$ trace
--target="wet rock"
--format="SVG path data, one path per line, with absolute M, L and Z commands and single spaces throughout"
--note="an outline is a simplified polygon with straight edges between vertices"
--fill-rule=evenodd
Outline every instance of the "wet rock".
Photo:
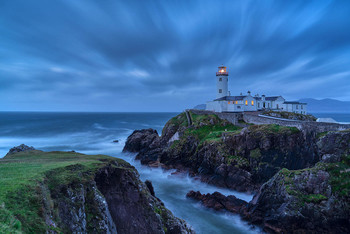
M 150 180 L 146 180 L 145 183 L 152 196 L 155 196 L 155 194 L 153 186 L 151 181 Z
M 226 210 L 233 213 L 239 214 L 244 212 L 248 203 L 240 199 L 239 199 L 232 195 L 226 196 L 218 192 L 215 192 L 211 194 L 201 194 L 199 190 L 196 192 L 192 190 L 186 194 L 186 197 L 194 199 L 200 201 L 206 207 L 211 208 L 217 210 Z
M 193 233 L 193 230 L 187 225 L 185 221 L 175 217 L 169 210 L 165 208 L 163 203 L 150 192 L 150 182 L 148 186 L 140 181 L 138 173 L 132 169 L 123 169 L 109 166 L 102 169 L 96 174 L 95 179 L 98 190 L 102 193 L 106 200 L 113 220 L 116 225 L 118 233 L 146 233 L 144 234 L 163 233 L 165 229 L 169 233 Z
M 140 130 L 136 130 L 127 138 L 127 142 L 124 147 L 123 152 L 139 152 L 142 150 L 146 151 L 146 150 L 150 149 L 151 144 L 154 143 L 155 140 L 159 138 L 159 136 L 156 130 L 150 129 L 144 129 Z M 156 148 L 154 144 L 152 148 Z

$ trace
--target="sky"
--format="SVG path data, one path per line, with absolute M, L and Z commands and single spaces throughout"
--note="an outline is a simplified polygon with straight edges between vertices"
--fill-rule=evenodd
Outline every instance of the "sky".
M 280 95 L 291 101 L 303 98 L 333 98 L 341 100 L 350 100 L 350 1 L 303 1 L 237 0 L 233 1 L 191 0 L 138 0 L 49 0 L 0 0 L 0 110 L 6 111 L 181 111 L 215 98 L 216 79 L 215 74 L 219 65 L 223 64 L 229 68 L 229 89 L 233 96 L 250 90 L 253 94 Z

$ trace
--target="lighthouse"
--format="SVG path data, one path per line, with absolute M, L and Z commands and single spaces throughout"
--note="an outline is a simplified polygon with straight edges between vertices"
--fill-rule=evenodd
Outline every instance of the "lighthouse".
M 222 65 L 218 67 L 218 72 L 216 72 L 217 82 L 217 91 L 216 98 L 220 98 L 222 97 L 229 96 L 228 89 L 228 72 L 226 67 Z

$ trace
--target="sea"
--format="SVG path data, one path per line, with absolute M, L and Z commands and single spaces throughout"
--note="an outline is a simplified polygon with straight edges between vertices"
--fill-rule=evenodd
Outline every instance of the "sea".
M 25 112 L 0 112 L 0 157 L 5 156 L 9 149 L 20 144 L 25 144 L 44 151 L 75 151 L 87 154 L 103 154 L 124 159 L 131 164 L 138 170 L 141 180 L 151 180 L 155 190 L 155 194 L 165 203 L 166 207 L 172 211 L 174 215 L 187 221 L 197 233 L 262 233 L 261 229 L 248 224 L 237 215 L 223 212 L 218 212 L 204 207 L 199 203 L 186 198 L 186 193 L 193 190 L 203 193 L 211 193 L 218 191 L 226 195 L 234 195 L 239 198 L 248 201 L 252 200 L 253 194 L 240 193 L 233 190 L 220 188 L 203 183 L 186 175 L 173 175 L 171 170 L 165 170 L 158 168 L 152 168 L 141 165 L 138 160 L 134 160 L 135 154 L 121 153 L 127 138 L 134 130 L 139 129 L 152 128 L 157 130 L 159 134 L 167 121 L 179 113 L 101 113 Z M 350 114 L 319 114 L 315 113 L 315 117 L 330 117 L 340 122 L 350 122 Z

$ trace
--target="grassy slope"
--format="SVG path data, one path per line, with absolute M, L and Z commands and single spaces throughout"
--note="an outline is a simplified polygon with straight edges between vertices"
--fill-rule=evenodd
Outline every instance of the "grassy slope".
M 127 163 L 122 160 L 102 155 L 87 155 L 71 152 L 51 152 L 31 151 L 29 152 L 22 152 L 10 155 L 0 160 L 0 233 L 12 233 L 45 231 L 45 224 L 42 218 L 43 212 L 40 184 L 46 181 L 49 187 L 53 188 L 59 184 L 71 183 L 73 181 L 82 182 L 91 178 L 96 170 L 104 165 L 109 161 L 114 161 L 118 160 L 122 165 Z

